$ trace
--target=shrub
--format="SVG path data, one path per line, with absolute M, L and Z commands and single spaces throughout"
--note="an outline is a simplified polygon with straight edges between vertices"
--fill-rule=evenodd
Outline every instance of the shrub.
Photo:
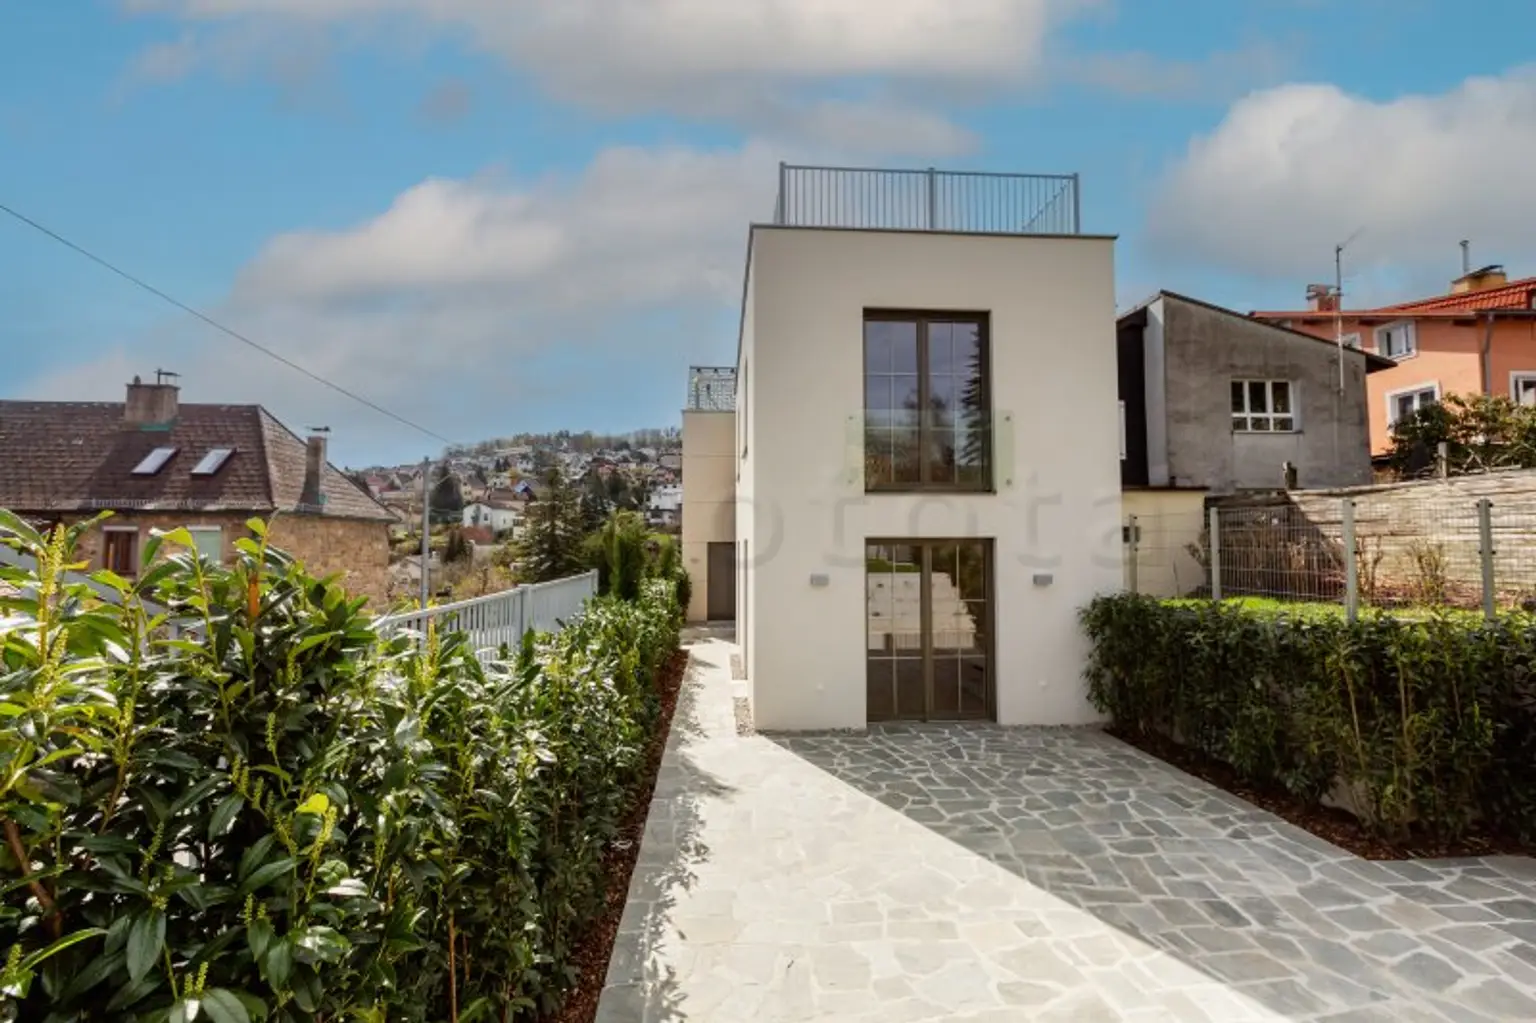
M 448 530 L 444 544 L 442 557 L 445 564 L 450 564 L 470 561 L 473 555 L 473 548 L 459 526 L 453 526 Z
M 1413 621 L 1372 615 L 1351 624 L 1340 615 L 1303 615 L 1210 602 L 1164 602 L 1132 594 L 1095 599 L 1080 615 L 1092 646 L 1087 674 L 1092 702 L 1123 730 L 1161 735 L 1229 764 L 1249 782 L 1278 784 L 1316 805 L 1338 782 L 1350 795 L 1365 824 L 1389 839 L 1402 840 L 1414 822 L 1442 841 L 1460 837 L 1478 814 L 1523 838 L 1536 837 L 1536 689 L 1531 676 L 1536 657 L 1536 623 L 1519 613 L 1489 623 L 1467 615 L 1444 614 Z
M 648 563 L 647 549 L 648 537 L 643 520 L 638 513 L 630 511 L 616 511 L 609 518 L 602 533 L 602 547 L 608 571 L 606 592 L 625 600 L 633 600 L 638 596 L 642 582 L 647 577 Z
M 57 1021 L 172 1019 L 245 1020 L 495 1020 L 528 1018 L 553 1006 L 573 978 L 572 944 L 603 902 L 605 851 L 629 806 L 659 710 L 652 681 L 677 643 L 675 607 L 667 587 L 645 586 L 635 603 L 598 599 L 560 634 L 532 636 L 511 664 L 481 665 L 458 635 L 380 641 L 361 605 L 266 544 L 259 521 L 227 570 L 198 559 L 184 530 L 148 542 L 137 582 L 99 576 L 120 592 L 118 607 L 63 579 L 84 525 L 43 537 L 1 512 L 0 534 L 38 559 L 37 571 L 4 570 L 18 594 L 0 597 L 0 758 L 3 762 L 0 943 L 9 952 L 0 982 L 0 1018 Z M 169 610 L 151 617 L 148 600 Z
M 1392 446 L 1387 460 L 1399 476 L 1417 476 L 1436 470 L 1439 443 L 1446 442 L 1448 470 L 1454 474 L 1510 467 L 1536 467 L 1536 410 L 1502 395 L 1448 394 L 1442 399 L 1398 420 L 1392 427 Z
M 684 567 L 679 566 L 676 579 L 675 594 L 680 614 L 685 615 L 691 602 L 692 590 L 691 576 Z

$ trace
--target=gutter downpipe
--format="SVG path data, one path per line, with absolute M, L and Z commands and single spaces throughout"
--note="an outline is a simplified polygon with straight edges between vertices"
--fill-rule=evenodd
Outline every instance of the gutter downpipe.
M 1483 394 L 1492 396 L 1491 367 L 1491 347 L 1495 318 L 1495 314 L 1492 310 L 1485 312 L 1485 331 L 1480 356 L 1480 366 Z

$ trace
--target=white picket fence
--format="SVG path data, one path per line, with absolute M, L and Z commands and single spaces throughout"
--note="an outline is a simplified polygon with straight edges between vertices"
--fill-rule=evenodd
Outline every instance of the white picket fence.
M 439 633 L 458 631 L 466 633 L 476 651 L 499 649 L 503 645 L 515 650 L 527 631 L 555 632 L 581 612 L 587 600 L 597 593 L 597 573 L 593 571 L 581 575 L 544 583 L 520 586 L 506 591 L 443 605 L 381 617 L 374 624 L 381 635 L 389 636 L 404 631 L 424 632 L 429 621 L 434 622 Z

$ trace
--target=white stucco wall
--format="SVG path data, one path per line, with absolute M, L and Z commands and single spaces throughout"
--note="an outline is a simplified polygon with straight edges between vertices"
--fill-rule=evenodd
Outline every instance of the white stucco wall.
M 488 527 L 494 532 L 499 532 L 516 529 L 519 518 L 516 510 L 497 508 L 481 503 L 471 503 L 462 509 L 462 525 L 466 527 Z
M 867 538 L 986 537 L 995 543 L 996 711 L 1001 723 L 1083 724 L 1095 719 L 1081 678 L 1087 648 L 1076 622 L 1077 610 L 1097 593 L 1119 590 L 1123 576 L 1112 240 L 761 228 L 754 230 L 741 361 L 749 360 L 747 450 L 738 487 L 737 535 L 751 544 L 744 582 L 747 616 L 738 623 L 747 658 L 755 723 L 765 729 L 860 727 L 866 723 L 866 583 L 864 547 Z M 863 315 L 866 308 L 990 313 L 993 408 L 1000 423 L 995 444 L 996 495 L 865 495 L 862 477 Z M 1035 573 L 1049 573 L 1050 585 L 1036 585 Z

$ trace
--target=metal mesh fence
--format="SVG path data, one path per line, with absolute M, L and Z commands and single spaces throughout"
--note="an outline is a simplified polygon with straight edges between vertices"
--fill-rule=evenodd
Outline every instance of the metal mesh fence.
M 1518 607 L 1528 611 L 1536 611 L 1536 509 L 1502 506 L 1496 501 L 1491 507 L 1490 530 L 1493 551 L 1491 559 L 1495 601 L 1502 606 Z
M 1128 516 L 1124 530 L 1126 589 L 1153 596 L 1239 598 L 1405 612 L 1454 609 L 1492 613 L 1513 608 L 1536 611 L 1536 509 L 1430 490 L 1406 500 L 1402 494 L 1368 493 L 1346 497 L 1298 492 L 1280 498 L 1213 505 L 1201 511 Z

